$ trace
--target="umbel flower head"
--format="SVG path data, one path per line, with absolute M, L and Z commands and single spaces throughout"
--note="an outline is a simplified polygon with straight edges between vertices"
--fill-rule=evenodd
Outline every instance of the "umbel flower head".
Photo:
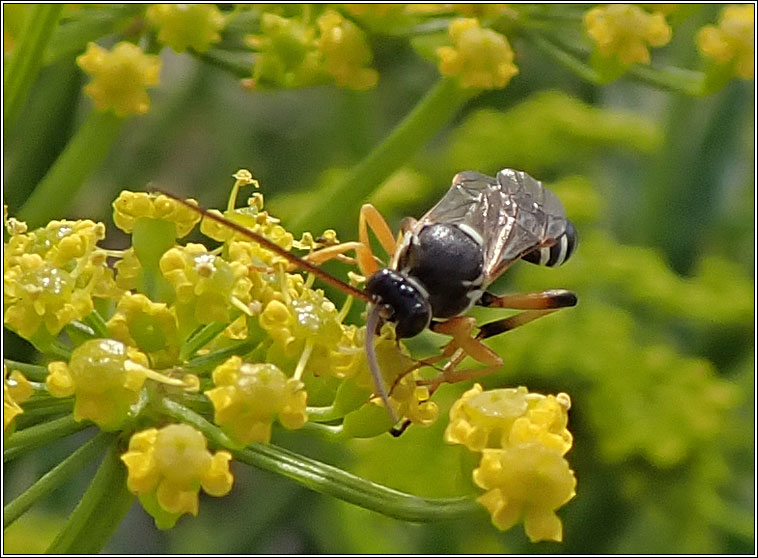
M 120 457 L 128 469 L 127 485 L 129 490 L 138 495 L 144 507 L 154 518 L 159 528 L 171 528 L 180 516 L 186 513 L 198 515 L 198 494 L 201 487 L 210 496 L 225 496 L 232 488 L 233 478 L 229 470 L 231 455 L 228 451 L 220 451 L 213 454 L 207 449 L 207 442 L 203 434 L 186 424 L 170 424 L 160 429 L 150 428 L 132 435 L 128 451 Z
M 88 220 L 75 221 L 51 221 L 46 227 L 26 233 L 17 227 L 4 247 L 4 297 L 5 309 L 4 322 L 26 339 L 56 336 L 69 322 L 86 317 L 93 310 L 93 297 L 114 298 L 120 293 L 113 280 L 112 273 L 106 263 L 105 253 L 97 248 L 96 243 L 104 238 L 105 226 Z
M 150 100 L 145 88 L 158 85 L 161 64 L 158 56 L 145 54 L 138 46 L 128 42 L 120 42 L 110 52 L 94 43 L 89 43 L 87 51 L 77 58 L 77 65 L 94 79 L 84 88 L 85 93 L 93 99 L 96 109 L 102 111 L 111 110 L 118 116 L 123 117 L 133 114 L 145 114 L 150 106 Z
M 205 392 L 215 407 L 215 421 L 233 439 L 244 444 L 252 442 L 269 442 L 271 435 L 271 425 L 274 418 L 278 417 L 282 425 L 289 429 L 299 429 L 307 422 L 306 403 L 307 395 L 300 380 L 286 377 L 284 373 L 274 365 L 269 363 L 244 363 L 240 357 L 233 356 L 213 371 L 213 381 L 216 387 Z
M 463 444 L 471 450 L 483 452 L 480 465 L 473 473 L 474 483 L 487 491 L 478 500 L 491 513 L 493 524 L 504 531 L 523 518 L 527 535 L 534 540 L 562 540 L 562 525 L 554 510 L 573 499 L 576 479 L 563 455 L 572 447 L 572 437 L 567 427 L 570 399 L 564 392 L 556 396 L 529 393 L 526 388 L 485 390 L 477 383 L 451 407 L 450 422 L 445 433 L 446 442 Z
M 625 65 L 650 62 L 650 56 L 647 46 L 662 47 L 670 41 L 672 32 L 661 12 L 649 13 L 636 6 L 628 4 L 614 4 L 593 8 L 584 14 L 584 24 L 587 32 L 594 41 L 600 54 L 605 57 L 616 57 Z
M 449 76 L 459 76 L 461 86 L 465 88 L 479 88 L 492 89 L 505 87 L 513 76 L 518 73 L 517 67 L 513 64 L 514 54 L 506 37 L 492 30 L 481 27 L 478 19 L 474 18 L 455 19 L 449 26 L 449 35 L 455 46 L 440 47 L 436 52 L 440 58 L 439 68 L 442 75 Z
M 147 19 L 155 26 L 159 28 L 158 39 L 161 43 L 168 45 L 177 52 L 183 52 L 189 48 L 199 52 L 206 52 L 212 44 L 222 40 L 219 31 L 224 28 L 225 20 L 224 16 L 216 6 L 209 4 L 155 4 L 148 8 L 146 14 Z
M 141 388 L 147 377 L 144 368 L 148 363 L 147 357 L 135 348 L 129 347 L 118 341 L 109 339 L 98 339 L 85 342 L 74 350 L 68 363 L 58 361 L 48 364 L 49 374 L 45 383 L 49 392 L 56 397 L 67 397 L 75 394 L 74 418 L 78 421 L 86 419 L 93 421 L 105 430 L 114 429 L 120 426 L 129 414 L 131 406 L 137 402 Z
M 721 65 L 733 63 L 736 75 L 744 79 L 752 79 L 754 75 L 754 18 L 755 6 L 751 4 L 727 6 L 721 10 L 718 26 L 710 25 L 703 27 L 697 35 L 697 45 L 702 54 Z

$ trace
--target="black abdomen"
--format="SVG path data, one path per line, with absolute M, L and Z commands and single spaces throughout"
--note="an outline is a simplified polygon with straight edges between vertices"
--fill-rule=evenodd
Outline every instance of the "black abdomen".
M 447 318 L 455 316 L 467 310 L 472 304 L 472 291 L 476 291 L 481 287 L 483 263 L 483 254 L 481 244 L 470 235 L 454 225 L 438 223 L 425 226 L 406 248 L 399 258 L 397 267 L 400 272 L 419 283 L 428 292 L 434 318 Z

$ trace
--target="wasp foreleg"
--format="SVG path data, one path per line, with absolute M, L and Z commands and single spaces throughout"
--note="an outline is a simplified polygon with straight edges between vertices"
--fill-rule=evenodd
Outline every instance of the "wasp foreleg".
M 576 305 L 577 301 L 577 297 L 573 292 L 563 289 L 553 289 L 549 290 L 500 296 L 485 292 L 476 304 L 480 306 L 487 307 L 527 310 L 536 310 L 557 309 Z

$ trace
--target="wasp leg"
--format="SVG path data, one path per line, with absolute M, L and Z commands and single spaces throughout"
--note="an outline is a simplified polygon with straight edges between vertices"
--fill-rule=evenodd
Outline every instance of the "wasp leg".
M 353 241 L 339 244 L 319 249 L 303 257 L 303 259 L 316 265 L 320 265 L 332 259 L 342 259 L 344 253 L 353 250 L 355 251 L 357 263 L 361 273 L 365 276 L 369 276 L 378 270 L 378 266 L 372 253 L 370 248 L 361 242 Z
M 529 310 L 534 310 L 557 309 L 576 305 L 577 301 L 577 297 L 573 292 L 563 289 L 553 289 L 542 291 L 518 294 L 497 296 L 487 292 L 485 292 L 476 304 L 485 307 L 490 307 L 514 309 Z
M 453 336 L 453 338 L 443 350 L 441 357 L 450 357 L 441 374 L 432 379 L 418 381 L 419 385 L 428 385 L 432 393 L 443 383 L 453 383 L 473 379 L 490 374 L 502 366 L 503 360 L 499 355 L 471 334 L 476 327 L 475 318 L 468 316 L 453 317 L 445 322 L 433 323 L 430 327 L 433 331 Z M 484 367 L 461 370 L 455 370 L 467 355 L 485 365 Z
M 355 251 L 358 266 L 362 274 L 367 277 L 371 276 L 378 270 L 379 266 L 371 248 L 368 233 L 369 228 L 373 231 L 383 247 L 390 255 L 394 252 L 396 241 L 388 225 L 377 209 L 372 204 L 364 204 L 360 210 L 359 219 L 359 241 L 348 242 L 319 249 L 302 258 L 311 263 L 319 265 L 334 258 L 349 262 L 352 260 L 344 255 L 348 251 Z
M 566 307 L 574 306 L 577 302 L 577 297 L 573 292 L 561 289 L 512 295 L 496 296 L 485 292 L 478 304 L 487 307 L 495 307 L 524 310 L 525 311 L 509 317 L 484 324 L 479 329 L 476 339 L 485 339 L 508 331 Z
M 370 247 L 368 232 L 368 227 L 373 231 L 386 253 L 391 256 L 395 250 L 397 242 L 394 235 L 386 221 L 378 210 L 371 204 L 364 204 L 361 208 L 359 216 L 359 239 L 365 246 Z

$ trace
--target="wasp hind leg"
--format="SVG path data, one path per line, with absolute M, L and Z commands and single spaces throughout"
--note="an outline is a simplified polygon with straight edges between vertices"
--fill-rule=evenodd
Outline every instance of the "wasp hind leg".
M 453 338 L 434 361 L 446 357 L 450 357 L 441 374 L 435 378 L 419 382 L 420 385 L 428 385 L 431 391 L 435 390 L 443 383 L 452 383 L 469 380 L 485 376 L 495 371 L 502 366 L 503 360 L 498 354 L 480 341 L 516 328 L 565 307 L 575 306 L 577 300 L 575 294 L 569 291 L 560 289 L 513 295 L 496 296 L 485 292 L 478 304 L 482 306 L 515 309 L 520 309 L 525 311 L 506 318 L 483 324 L 476 335 L 472 336 L 473 330 L 477 327 L 473 317 L 464 316 L 456 317 L 440 323 L 433 323 L 430 328 L 436 332 L 452 335 Z M 456 369 L 467 355 L 486 366 L 480 368 Z
M 385 251 L 391 255 L 394 251 L 397 242 L 394 237 L 389 227 L 379 211 L 372 204 L 364 204 L 360 210 L 359 219 L 359 241 L 348 242 L 323 248 L 313 252 L 303 258 L 309 262 L 318 265 L 330 260 L 335 259 L 357 264 L 362 274 L 366 277 L 373 275 L 379 268 L 376 257 L 371 248 L 368 232 L 369 229 L 373 231 Z M 356 253 L 355 260 L 346 257 L 345 253 L 352 250 Z

